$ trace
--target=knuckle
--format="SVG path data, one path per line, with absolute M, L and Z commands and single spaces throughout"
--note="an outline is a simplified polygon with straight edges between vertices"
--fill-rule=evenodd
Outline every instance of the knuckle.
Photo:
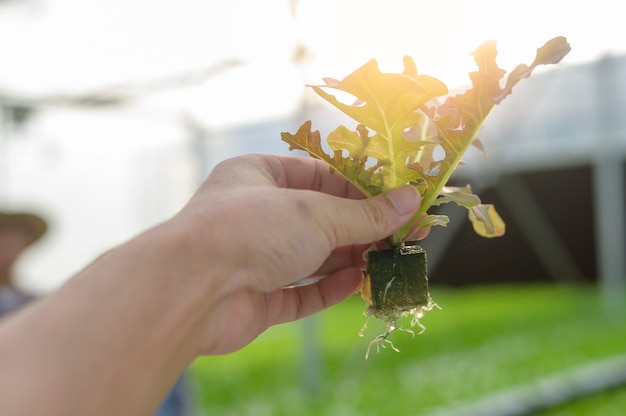
M 390 218 L 387 214 L 388 210 L 380 203 L 374 203 L 374 201 L 368 201 L 368 203 L 364 204 L 365 208 L 365 214 L 370 223 L 383 229 L 386 229 L 390 224 Z

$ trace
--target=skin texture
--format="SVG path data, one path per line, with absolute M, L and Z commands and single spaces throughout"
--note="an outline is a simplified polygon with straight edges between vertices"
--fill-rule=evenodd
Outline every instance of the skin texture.
M 4 386 L 0 414 L 93 415 L 150 415 L 179 375 L 198 355 L 227 353 L 245 346 L 271 325 L 295 320 L 323 310 L 349 297 L 360 286 L 364 264 L 362 253 L 372 244 L 388 236 L 411 218 L 420 206 L 419 194 L 412 186 L 366 200 L 338 174 L 330 174 L 327 165 L 313 159 L 264 155 L 249 155 L 228 160 L 217 166 L 184 208 L 174 217 L 101 256 L 62 287 L 0 323 L 0 385 Z M 296 286 L 292 283 L 311 277 L 320 278 L 316 283 Z
M 17 227 L 4 226 L 6 227 L 0 229 L 0 286 L 12 286 L 11 273 L 16 262 L 19 256 L 32 242 L 29 236 Z

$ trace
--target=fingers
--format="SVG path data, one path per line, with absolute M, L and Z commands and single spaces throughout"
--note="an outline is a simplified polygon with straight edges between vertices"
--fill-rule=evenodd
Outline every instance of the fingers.
M 361 192 L 338 173 L 331 170 L 325 162 L 309 158 L 289 157 L 276 158 L 273 171 L 277 178 L 277 185 L 283 187 L 295 189 L 309 189 L 325 193 L 331 195 L 353 199 L 361 199 L 365 197 Z
M 366 244 L 386 238 L 403 225 L 416 213 L 420 205 L 420 194 L 413 186 L 404 186 L 386 194 L 362 200 L 353 200 L 342 198 L 329 198 L 324 201 L 318 198 L 314 201 L 317 214 L 316 219 L 318 227 L 328 238 L 332 248 L 354 244 Z
M 356 267 L 364 270 L 366 266 L 366 262 L 363 257 L 363 254 L 372 244 L 362 244 L 360 245 L 348 246 L 340 247 L 333 251 L 332 253 L 313 275 L 314 276 L 324 276 L 348 267 Z
M 362 272 L 357 268 L 345 268 L 313 284 L 284 288 L 266 295 L 265 303 L 268 308 L 266 317 L 268 326 L 300 319 L 323 310 L 344 300 L 353 294 L 362 282 Z
M 282 156 L 263 154 L 250 154 L 223 161 L 214 169 L 209 178 L 211 183 L 231 187 L 239 185 L 268 185 L 283 188 L 312 190 L 322 192 L 331 195 L 355 199 L 360 199 L 364 198 L 363 194 L 338 173 L 333 173 L 325 162 L 311 158 Z

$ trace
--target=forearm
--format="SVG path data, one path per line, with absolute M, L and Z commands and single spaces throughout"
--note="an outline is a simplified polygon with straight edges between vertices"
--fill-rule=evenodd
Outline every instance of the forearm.
M 362 251 L 371 243 L 386 237 L 408 221 L 419 208 L 419 193 L 411 185 L 364 201 L 339 175 L 333 175 L 322 163 L 302 158 L 249 155 L 220 164 L 176 217 L 101 257 L 56 292 L 0 324 L 0 383 L 1 389 L 0 414 L 93 415 L 139 415 L 152 413 L 182 370 L 199 354 L 222 354 L 243 347 L 271 325 L 298 319 L 327 308 L 351 295 L 361 281 Z M 310 277 L 321 279 L 309 285 L 290 287 L 290 283 Z
M 4 398 L 0 402 L 0 414 L 94 415 L 101 414 L 149 414 L 156 406 L 180 373 L 200 351 L 206 331 L 204 325 L 218 291 L 210 286 L 217 280 L 190 275 L 179 262 L 184 261 L 186 244 L 177 240 L 178 236 L 166 227 L 159 227 L 104 255 L 57 291 L 6 322 L 0 332 L 0 379 Z M 4 408 L 13 404 L 26 407 Z

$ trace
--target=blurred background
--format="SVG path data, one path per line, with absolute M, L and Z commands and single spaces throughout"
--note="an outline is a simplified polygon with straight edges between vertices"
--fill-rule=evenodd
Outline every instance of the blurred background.
M 472 414 L 537 414 L 542 408 L 551 414 L 617 414 L 626 407 L 625 365 L 626 339 L 623 304 L 626 291 L 625 241 L 626 125 L 626 34 L 618 1 L 530 1 L 514 4 L 493 0 L 422 1 L 418 0 L 288 0 L 209 2 L 174 0 L 0 0 L 0 209 L 34 211 L 49 221 L 49 233 L 20 258 L 15 274 L 18 286 L 37 295 L 53 290 L 104 251 L 174 214 L 218 161 L 248 152 L 289 153 L 279 133 L 294 130 L 308 118 L 325 135 L 345 120 L 304 86 L 329 77 L 340 79 L 374 57 L 383 71 L 401 71 L 403 55 L 412 55 L 420 72 L 440 78 L 454 91 L 466 89 L 475 66 L 469 54 L 485 40 L 498 40 L 498 63 L 505 71 L 533 60 L 536 48 L 555 36 L 566 36 L 573 50 L 560 64 L 539 69 L 493 111 L 480 135 L 490 158 L 469 152 L 453 181 L 471 185 L 485 203 L 495 203 L 508 226 L 505 237 L 488 241 L 474 235 L 463 210 L 445 207 L 452 221 L 447 229 L 435 229 L 423 244 L 428 252 L 433 299 L 442 307 L 423 318 L 428 331 L 416 338 L 400 333 L 393 341 L 403 352 L 384 350 L 364 361 L 366 345 L 377 334 L 375 321 L 362 339 L 356 336 L 365 321 L 361 299 L 353 299 L 312 319 L 271 329 L 252 345 L 227 357 L 198 359 L 189 372 L 190 388 L 198 414 L 254 415 L 301 414 L 361 415 Z

